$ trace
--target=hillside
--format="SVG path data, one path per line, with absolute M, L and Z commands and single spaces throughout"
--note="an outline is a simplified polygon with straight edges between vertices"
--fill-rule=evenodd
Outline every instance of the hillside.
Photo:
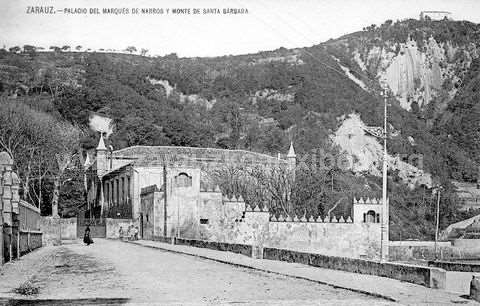
M 291 140 L 301 160 L 314 151 L 318 155 L 327 152 L 336 156 L 346 151 L 354 162 L 352 169 L 324 168 L 320 174 L 305 174 L 304 186 L 322 181 L 321 192 L 314 194 L 308 199 L 298 197 L 298 207 L 306 212 L 305 201 L 317 206 L 312 213 L 324 212 L 332 202 L 343 201 L 339 209 L 348 209 L 348 201 L 342 197 L 354 193 L 375 194 L 379 192 L 379 183 L 381 147 L 377 140 L 363 131 L 366 126 L 381 126 L 383 121 L 383 99 L 380 94 L 383 82 L 390 87 L 389 104 L 390 137 L 388 150 L 393 166 L 389 174 L 393 192 L 400 192 L 398 200 L 409 207 L 423 206 L 420 215 L 392 221 L 404 226 L 405 222 L 422 223 L 425 228 L 431 228 L 432 198 L 430 187 L 439 181 L 452 192 L 451 180 L 471 182 L 476 181 L 480 156 L 479 152 L 480 126 L 478 96 L 480 25 L 455 21 L 406 20 L 394 23 L 390 21 L 308 48 L 284 49 L 245 55 L 208 58 L 178 58 L 175 54 L 159 57 L 90 52 L 37 52 L 31 48 L 20 50 L 0 50 L 0 93 L 6 99 L 20 99 L 39 111 L 48 113 L 84 128 L 86 132 L 81 144 L 84 151 L 94 147 L 98 134 L 87 128 L 106 125 L 97 118 L 105 117 L 113 119 L 114 129 L 108 141 L 116 149 L 134 145 L 163 145 L 194 146 L 245 149 L 274 155 L 286 152 Z M 445 203 L 444 224 L 457 217 L 454 193 Z M 411 155 L 422 156 L 422 164 L 408 159 Z M 365 149 L 349 150 L 356 144 L 363 144 Z M 427 229 L 420 235 L 431 235 Z M 352 117 L 356 120 L 352 131 Z M 98 115 L 91 123 L 92 114 Z

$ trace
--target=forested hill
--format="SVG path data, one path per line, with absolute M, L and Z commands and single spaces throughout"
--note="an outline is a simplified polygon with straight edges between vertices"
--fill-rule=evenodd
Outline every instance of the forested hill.
M 479 148 L 480 120 L 478 100 L 480 25 L 456 21 L 406 20 L 399 22 L 386 21 L 382 26 L 372 26 L 355 33 L 308 48 L 283 49 L 246 55 L 205 58 L 178 58 L 175 54 L 159 57 L 99 52 L 69 51 L 69 45 L 62 48 L 52 46 L 52 52 L 43 52 L 30 45 L 0 51 L 0 92 L 3 100 L 15 99 L 31 108 L 77 126 L 83 131 L 82 148 L 87 151 L 95 146 L 99 134 L 87 129 L 92 112 L 112 118 L 115 128 L 108 141 L 117 149 L 133 145 L 166 145 L 234 148 L 274 154 L 286 153 L 290 141 L 294 141 L 296 151 L 300 155 L 319 148 L 329 152 L 340 152 L 343 148 L 332 142 L 332 136 L 350 115 L 356 113 L 365 125 L 381 126 L 383 118 L 383 99 L 380 94 L 382 82 L 389 85 L 389 120 L 392 133 L 388 148 L 390 154 L 423 154 L 424 169 L 437 181 L 446 182 L 452 179 L 463 181 L 475 181 L 480 160 Z M 397 181 L 395 173 L 391 173 L 392 180 Z

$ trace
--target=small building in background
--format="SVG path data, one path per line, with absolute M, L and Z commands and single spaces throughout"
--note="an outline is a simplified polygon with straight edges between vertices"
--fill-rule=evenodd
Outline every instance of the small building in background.
M 452 18 L 452 13 L 447 11 L 421 11 L 420 16 L 420 20 L 425 20 L 426 18 L 427 17 L 432 20 L 440 20 L 447 19 L 451 20 Z

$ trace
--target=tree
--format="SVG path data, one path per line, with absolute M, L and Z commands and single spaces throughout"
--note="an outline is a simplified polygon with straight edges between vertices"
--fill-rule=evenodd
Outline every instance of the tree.
M 13 53 L 17 53 L 21 51 L 21 48 L 19 46 L 16 46 L 9 48 L 9 52 Z
M 134 46 L 129 46 L 124 50 L 126 51 L 130 53 L 130 54 L 137 51 L 136 47 Z
M 78 51 L 80 51 L 82 48 L 82 46 L 80 45 L 78 45 L 74 48 Z
M 63 45 L 65 46 L 62 46 L 61 50 L 65 51 L 69 51 L 71 48 L 71 47 L 67 45 Z
M 30 45 L 24 45 L 23 47 L 23 51 L 24 53 L 28 53 L 33 55 L 36 51 L 38 49 L 34 46 Z
M 55 167 L 53 171 L 53 184 L 52 207 L 52 217 L 58 217 L 58 202 L 60 193 L 60 189 L 67 181 L 62 180 L 67 169 L 69 169 L 74 163 L 76 155 L 78 157 L 79 152 L 80 130 L 76 127 L 66 122 L 57 122 L 54 127 L 55 129 L 55 134 L 51 136 L 55 139 Z
M 55 52 L 61 52 L 62 49 L 60 47 L 56 46 L 50 46 L 49 49 Z
M 142 48 L 140 52 L 141 54 L 141 56 L 146 56 L 146 54 L 147 54 L 149 50 L 147 49 Z

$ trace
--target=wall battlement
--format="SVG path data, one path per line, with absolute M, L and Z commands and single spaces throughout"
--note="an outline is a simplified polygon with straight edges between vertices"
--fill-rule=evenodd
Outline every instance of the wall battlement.
M 338 219 L 335 215 L 331 218 L 327 217 L 326 215 L 323 219 L 320 215 L 316 218 L 315 219 L 312 215 L 308 218 L 305 217 L 307 216 L 301 216 L 300 218 L 296 215 L 292 218 L 291 216 L 283 217 L 285 216 L 281 215 L 277 218 L 276 216 L 271 216 L 270 221 L 271 222 L 288 222 L 311 223 L 330 223 L 334 224 L 343 223 L 353 223 L 353 221 L 349 215 L 346 219 L 342 216 L 341 215 Z

